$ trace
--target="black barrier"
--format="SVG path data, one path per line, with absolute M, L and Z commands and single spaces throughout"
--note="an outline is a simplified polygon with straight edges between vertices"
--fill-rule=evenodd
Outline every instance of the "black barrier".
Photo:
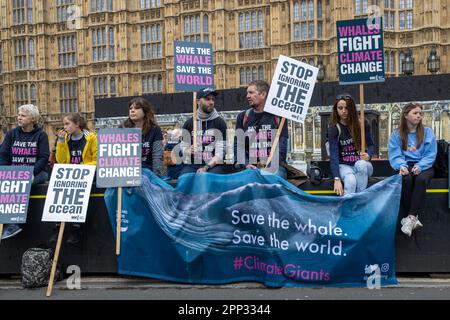
M 425 198 L 424 213 L 419 216 L 424 227 L 413 232 L 413 236 L 409 238 L 400 231 L 400 226 L 397 227 L 397 272 L 438 273 L 450 273 L 450 214 L 448 194 L 448 179 L 432 179 Z M 103 197 L 104 189 L 97 189 L 93 188 L 89 205 L 86 224 L 84 226 L 81 242 L 75 245 L 69 245 L 64 240 L 60 258 L 60 263 L 65 271 L 70 264 L 78 266 L 83 274 L 95 273 L 112 274 L 117 272 L 115 252 L 115 241 Z M 21 256 L 26 249 L 47 243 L 52 234 L 54 224 L 40 222 L 44 205 L 47 186 L 43 185 L 32 188 L 31 198 L 27 224 L 23 226 L 23 231 L 16 236 L 0 242 L 0 275 L 14 275 L 20 273 Z M 332 191 L 333 179 L 324 179 L 318 184 L 304 183 L 301 188 L 310 193 L 321 195 L 335 195 Z M 374 178 L 369 179 L 370 186 L 383 178 Z M 399 220 L 405 215 L 400 212 Z M 69 228 L 66 224 L 66 237 Z
M 393 175 L 397 173 L 392 169 L 388 160 L 373 160 L 371 161 L 374 171 L 372 177 L 388 177 Z M 331 175 L 330 160 L 319 160 L 317 161 L 310 161 L 307 166 L 314 166 L 319 167 L 322 173 L 325 178 L 331 178 L 332 174 Z
M 445 84 L 450 83 L 450 74 L 442 74 L 438 75 L 431 75 L 400 77 L 388 77 L 385 83 L 373 83 L 365 84 L 365 92 L 364 99 L 366 104 L 418 101 L 427 101 L 446 100 L 450 99 L 450 92 Z M 149 100 L 154 106 L 156 114 L 167 114 L 192 113 L 192 92 L 177 93 L 146 95 L 143 97 Z M 334 104 L 336 95 L 344 92 L 348 92 L 354 97 L 356 102 L 359 103 L 359 86 L 342 86 L 337 82 L 327 82 L 316 83 L 310 106 L 329 106 Z M 133 97 L 117 97 L 115 98 L 107 98 L 95 100 L 95 118 L 124 117 L 128 115 L 128 103 Z M 246 88 L 218 90 L 219 95 L 216 98 L 216 104 L 218 112 L 244 110 L 249 108 L 246 98 Z

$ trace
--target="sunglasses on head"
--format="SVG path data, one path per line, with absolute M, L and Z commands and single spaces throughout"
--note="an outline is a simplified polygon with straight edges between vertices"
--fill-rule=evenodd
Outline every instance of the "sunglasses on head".
M 336 96 L 336 100 L 353 100 L 352 96 L 348 94 L 341 94 Z

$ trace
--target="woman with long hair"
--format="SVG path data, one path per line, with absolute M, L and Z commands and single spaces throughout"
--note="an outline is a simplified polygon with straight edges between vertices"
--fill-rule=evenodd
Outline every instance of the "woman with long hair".
M 424 126 L 422 123 L 423 113 L 421 104 L 408 103 L 403 109 L 400 121 L 400 127 L 391 134 L 388 145 L 389 159 L 391 167 L 403 176 L 402 193 L 402 204 L 407 216 L 401 220 L 401 231 L 410 237 L 413 230 L 423 226 L 418 217 L 420 206 L 423 201 L 428 183 L 434 175 L 433 165 L 437 154 L 437 146 L 434 134 L 432 129 Z
M 355 103 L 354 99 L 348 94 L 342 94 L 337 96 L 333 108 L 331 122 L 328 131 L 328 136 L 330 155 L 330 165 L 334 180 L 334 190 L 338 196 L 352 193 L 359 192 L 367 188 L 368 178 L 373 172 L 373 167 L 370 160 L 374 153 L 374 144 L 370 132 L 370 128 L 368 122 L 365 123 L 365 134 L 367 150 L 361 150 L 361 130 Z
M 161 177 L 163 158 L 163 137 L 161 128 L 157 125 L 154 111 L 150 102 L 143 98 L 138 97 L 131 100 L 128 105 L 129 112 L 129 116 L 121 126 L 125 128 L 142 128 L 142 166 L 151 170 L 157 175 Z

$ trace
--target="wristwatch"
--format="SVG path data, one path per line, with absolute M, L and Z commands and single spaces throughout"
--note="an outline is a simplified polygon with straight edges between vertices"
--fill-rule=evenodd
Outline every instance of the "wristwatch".
M 334 177 L 334 181 L 340 181 L 340 178 L 338 177 Z
M 208 164 L 206 164 L 205 163 L 204 168 L 206 168 L 206 170 L 212 169 L 210 168 L 212 167 Z

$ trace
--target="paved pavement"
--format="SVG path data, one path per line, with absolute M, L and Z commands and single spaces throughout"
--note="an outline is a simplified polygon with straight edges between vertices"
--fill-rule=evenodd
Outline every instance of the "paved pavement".
M 59 282 L 55 285 L 51 299 L 56 300 L 114 300 L 118 299 L 131 300 L 215 300 L 226 301 L 249 300 L 313 300 L 317 299 L 324 300 L 414 300 L 418 299 L 443 300 L 450 300 L 450 279 L 440 278 L 399 278 L 399 284 L 395 286 L 384 287 L 380 289 L 356 288 L 269 288 L 257 283 L 241 283 L 225 285 L 189 285 L 165 282 L 157 280 L 116 277 L 90 277 L 81 278 L 81 290 L 71 290 L 67 287 L 77 285 L 66 280 Z M 0 300 L 26 299 L 35 300 L 48 300 L 45 296 L 46 289 L 23 289 L 18 278 L 0 278 Z

